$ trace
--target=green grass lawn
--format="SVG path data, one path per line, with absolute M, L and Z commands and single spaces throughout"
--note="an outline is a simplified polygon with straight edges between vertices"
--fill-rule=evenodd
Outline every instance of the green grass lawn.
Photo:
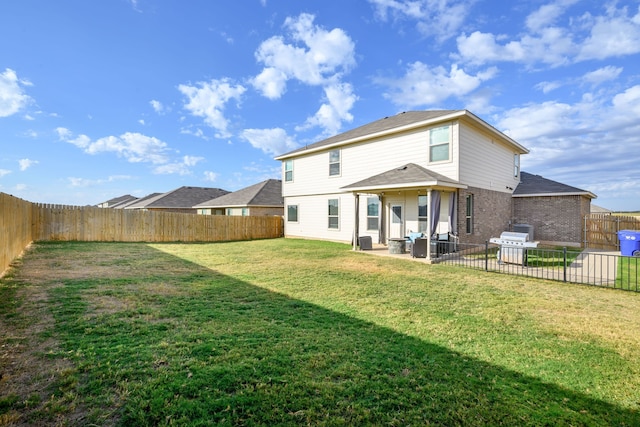
M 639 267 L 640 261 L 640 257 L 633 257 L 621 256 L 618 260 L 618 268 L 616 276 L 616 287 L 622 289 L 628 289 L 638 291 L 638 284 L 640 281 L 640 271 Z
M 249 242 L 194 244 L 37 243 L 0 284 L 0 381 L 0 425 L 266 425 L 499 425 L 640 426 L 640 294 L 380 257 L 350 250 L 350 246 L 325 242 L 278 239 Z

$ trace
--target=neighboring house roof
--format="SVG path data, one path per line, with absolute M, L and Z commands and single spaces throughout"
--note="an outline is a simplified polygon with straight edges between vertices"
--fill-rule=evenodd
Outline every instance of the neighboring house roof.
M 519 184 L 513 192 L 513 197 L 529 197 L 552 196 L 558 196 L 579 195 L 588 197 L 593 199 L 597 197 L 594 193 L 564 184 L 536 175 L 521 171 L 521 180 Z
M 119 205 L 112 207 L 115 209 L 128 209 L 133 208 L 137 206 L 142 206 L 147 201 L 151 198 L 154 197 L 161 195 L 163 193 L 152 193 L 150 194 L 145 196 L 122 204 L 117 204 Z
M 284 207 L 284 200 L 282 194 L 282 184 L 281 180 L 269 179 L 234 192 L 226 194 L 211 200 L 195 205 L 194 208 L 227 207 Z
M 467 188 L 467 186 L 457 181 L 412 163 L 404 165 L 346 186 L 341 188 L 353 191 L 378 191 L 392 189 L 405 189 L 432 187 Z
M 467 110 L 434 110 L 432 111 L 410 111 L 401 113 L 394 116 L 384 118 L 306 146 L 278 156 L 275 160 L 282 160 L 302 154 L 310 153 L 331 147 L 353 143 L 389 134 L 412 129 L 450 120 L 463 118 L 472 122 L 490 132 L 502 138 L 507 142 L 515 147 L 523 154 L 530 151 Z
M 192 209 L 193 206 L 204 201 L 216 198 L 229 193 L 227 190 L 217 188 L 201 187 L 192 187 L 184 186 L 174 190 L 152 197 L 139 203 L 135 203 L 127 207 L 127 209 L 173 209 L 184 208 Z
M 138 199 L 134 196 L 128 194 L 126 195 L 120 196 L 98 204 L 98 206 L 107 207 L 112 207 L 115 205 L 125 202 L 126 202 Z
M 610 214 L 614 212 L 613 211 L 609 209 L 599 206 L 592 204 L 590 206 L 590 213 L 606 214 Z
M 136 197 L 133 198 L 128 200 L 124 200 L 120 202 L 108 206 L 109 208 L 114 209 L 120 209 L 129 204 L 136 202 L 139 199 Z

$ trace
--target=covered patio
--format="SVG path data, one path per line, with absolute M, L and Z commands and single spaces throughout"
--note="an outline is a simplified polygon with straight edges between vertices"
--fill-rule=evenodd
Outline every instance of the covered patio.
M 370 235 L 377 248 L 385 248 L 389 253 L 389 243 L 395 240 L 403 240 L 410 236 L 419 236 L 430 241 L 441 236 L 458 240 L 458 190 L 468 188 L 464 184 L 415 164 L 410 163 L 341 188 L 353 192 L 355 202 L 354 213 L 353 248 L 358 249 L 360 237 Z M 362 195 L 370 200 L 372 196 L 377 197 L 379 204 L 379 218 L 377 234 L 373 237 L 368 223 L 366 227 L 361 227 L 363 212 L 360 207 Z M 432 244 L 426 244 L 426 253 L 423 259 L 429 263 L 433 257 Z

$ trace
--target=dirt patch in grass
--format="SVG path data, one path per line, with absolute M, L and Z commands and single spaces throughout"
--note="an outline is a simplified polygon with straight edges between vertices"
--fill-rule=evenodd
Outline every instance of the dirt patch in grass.
M 43 426 L 58 425 L 60 420 L 53 407 L 73 407 L 64 402 L 68 397 L 51 393 L 59 383 L 75 371 L 70 361 L 63 357 L 48 357 L 59 352 L 58 343 L 48 334 L 53 328 L 53 317 L 48 309 L 48 291 L 60 285 L 43 278 L 45 269 L 40 267 L 41 274 L 36 274 L 28 268 L 20 268 L 19 273 L 13 267 L 0 282 L 0 289 L 4 297 L 13 298 L 15 312 L 4 312 L 5 316 L 0 316 L 0 328 L 3 332 L 0 342 L 0 426 L 39 425 Z M 74 413 L 71 418 L 77 418 Z

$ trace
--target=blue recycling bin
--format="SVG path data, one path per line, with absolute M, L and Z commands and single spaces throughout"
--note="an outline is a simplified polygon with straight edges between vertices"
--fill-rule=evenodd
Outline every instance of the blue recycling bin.
M 619 230 L 618 233 L 618 237 L 620 244 L 621 256 L 640 256 L 640 231 L 630 230 Z

